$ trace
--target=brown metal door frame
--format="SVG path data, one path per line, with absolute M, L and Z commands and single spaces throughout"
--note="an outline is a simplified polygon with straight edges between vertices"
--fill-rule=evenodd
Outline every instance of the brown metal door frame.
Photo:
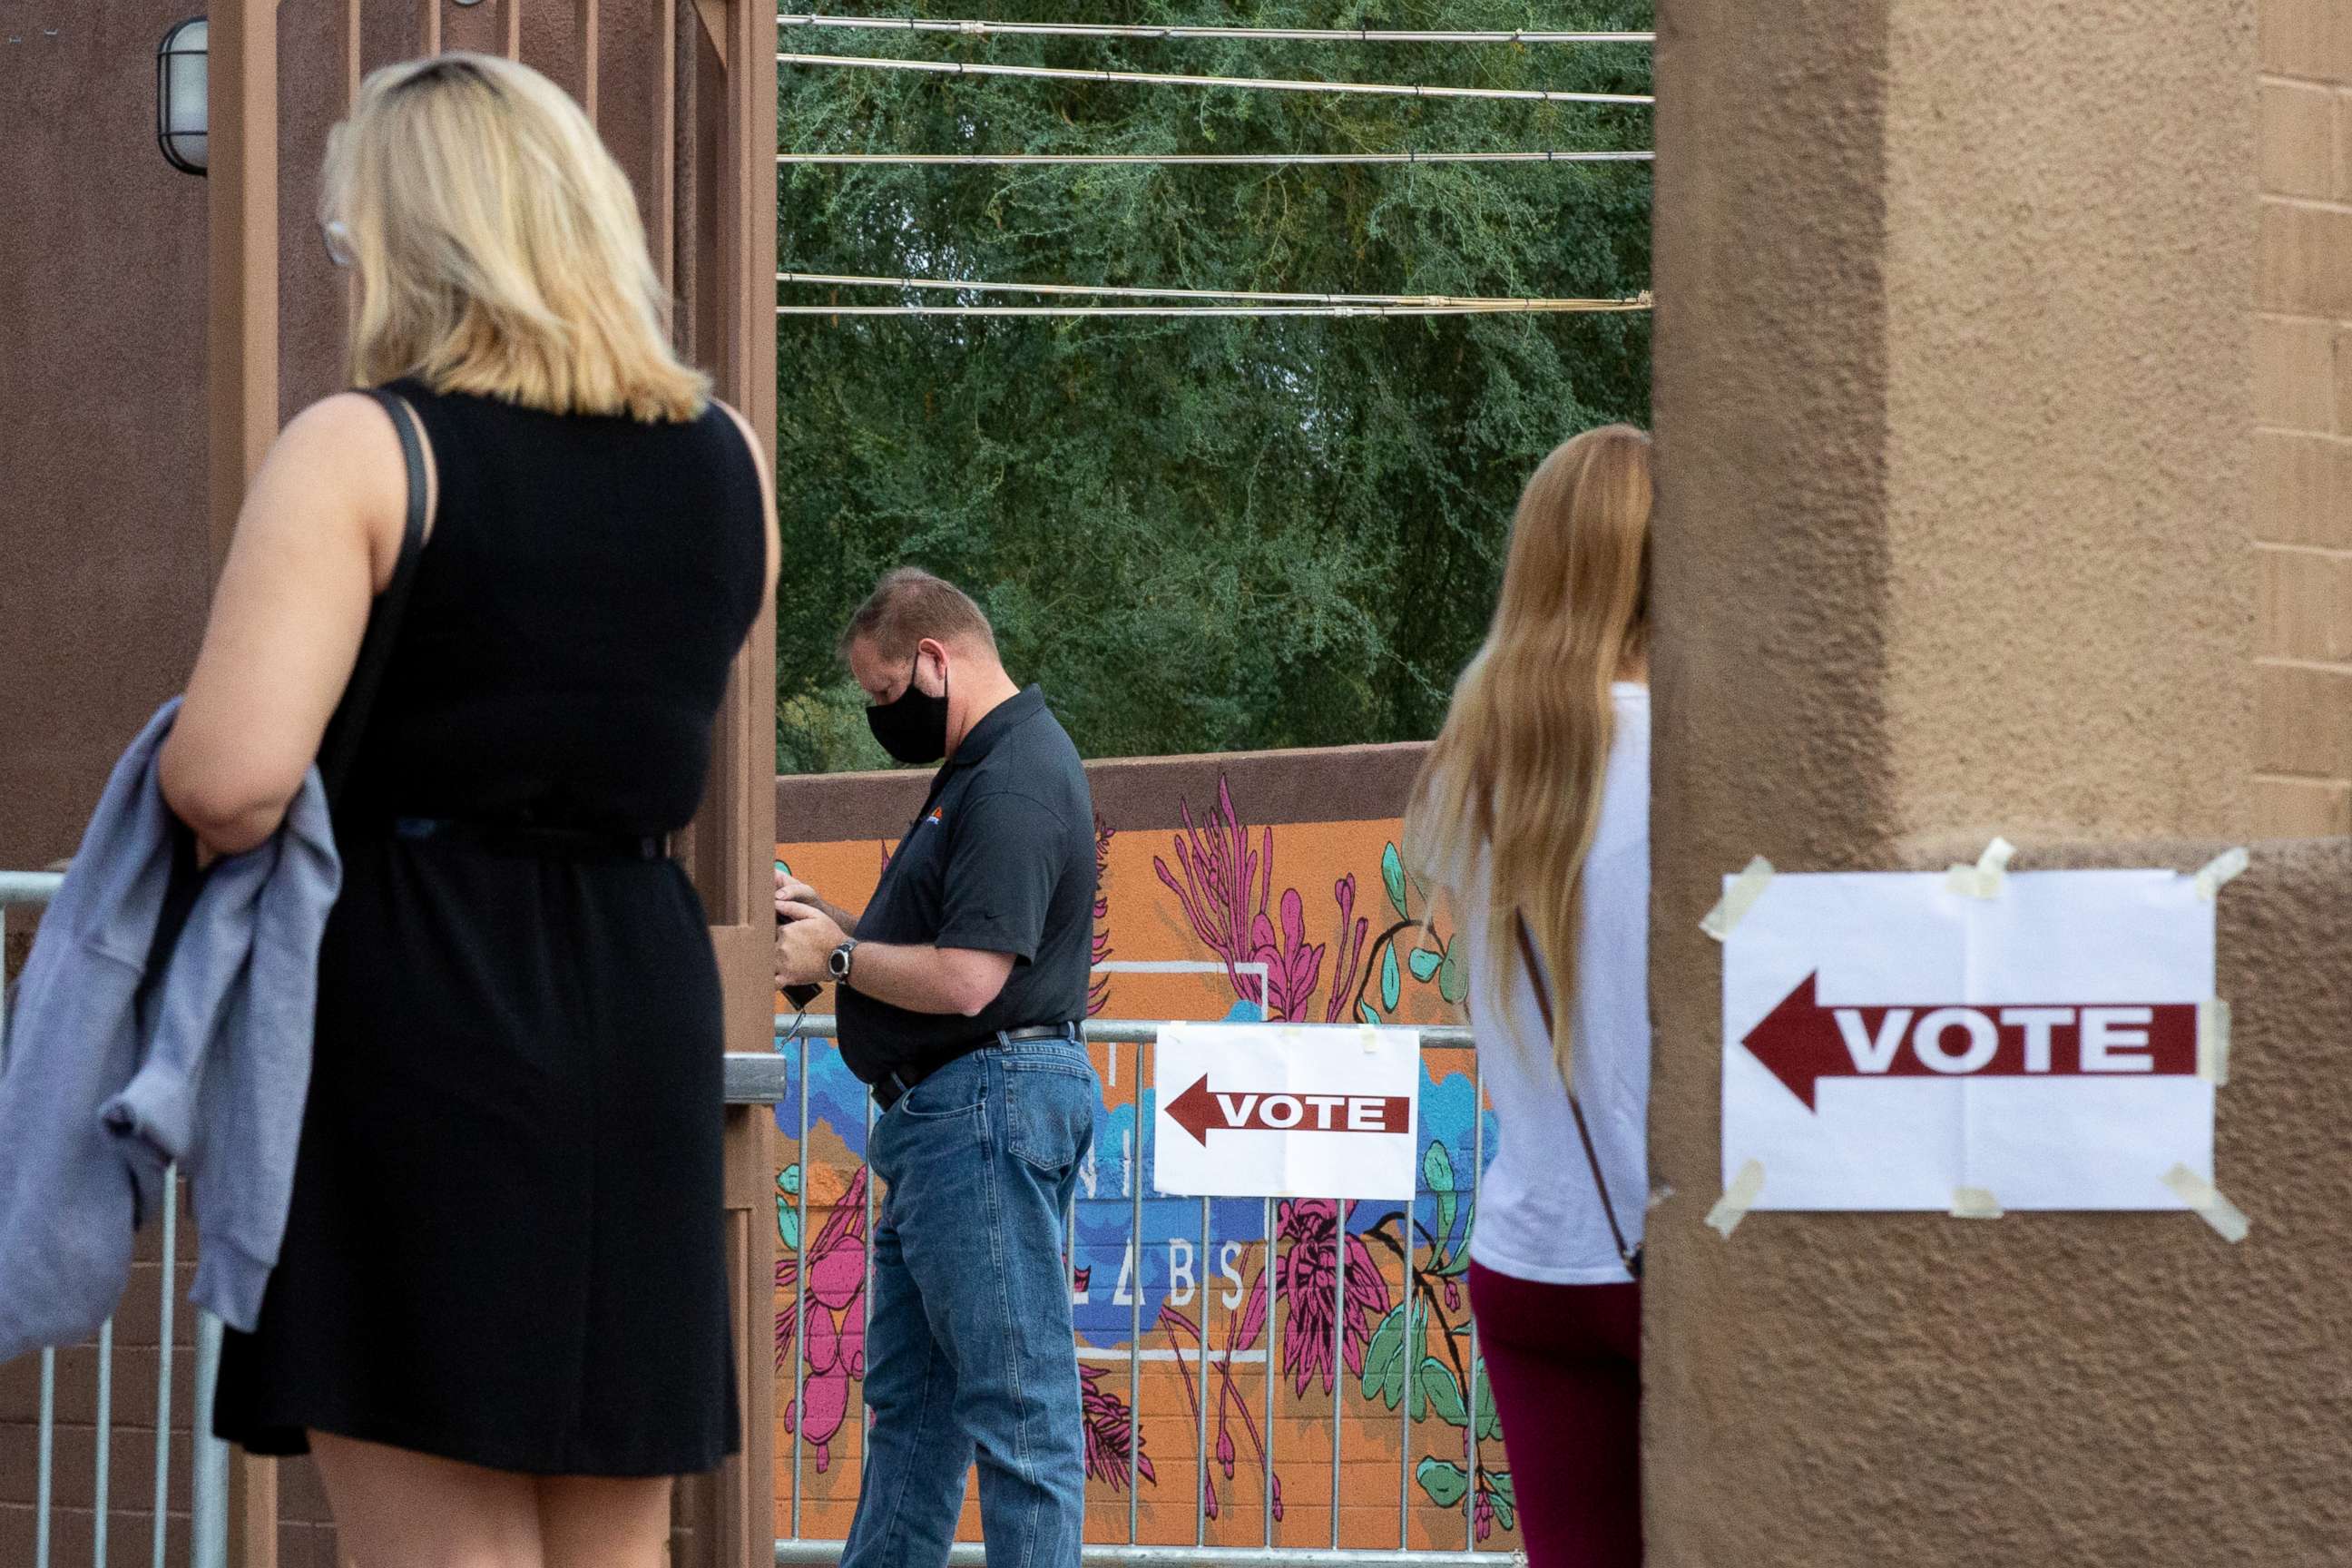
M 680 59 L 680 0 L 655 0 L 656 154 L 640 201 L 664 279 L 709 278 L 716 287 L 695 289 L 691 321 L 681 321 L 719 390 L 760 433 L 772 470 L 776 406 L 773 299 L 775 80 L 772 5 L 764 0 L 689 0 L 702 47 Z M 226 551 L 244 494 L 280 427 L 278 0 L 213 0 L 210 38 L 209 324 L 210 529 L 216 562 Z M 709 914 L 725 993 L 728 1049 L 765 1051 L 772 1039 L 772 921 L 768 886 L 773 828 L 773 614 L 763 614 L 733 673 L 718 726 L 709 795 L 691 836 L 690 866 Z M 769 1347 L 774 1268 L 772 1122 L 761 1111 L 727 1111 L 726 1221 L 744 1451 L 718 1475 L 695 1536 L 694 1562 L 710 1568 L 764 1568 L 772 1559 L 774 1382 Z M 237 1454 L 231 1464 L 231 1562 L 239 1568 L 277 1568 L 275 1464 Z M 581 69 L 575 91 L 594 116 L 601 100 L 600 0 L 498 0 L 499 47 L 520 58 L 524 5 L 568 6 Z M 425 52 L 443 47 L 443 0 L 373 0 L 373 4 L 414 6 Z M 362 0 L 330 0 L 345 7 L 348 96 L 357 91 Z M 678 222 L 680 149 L 688 189 L 715 208 L 715 225 Z M 716 237 L 716 257 L 698 255 L 706 233 Z

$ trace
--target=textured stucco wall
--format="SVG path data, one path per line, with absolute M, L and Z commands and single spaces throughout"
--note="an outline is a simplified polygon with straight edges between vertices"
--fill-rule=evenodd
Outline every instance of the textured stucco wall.
M 203 366 L 206 300 L 205 183 L 170 169 L 154 143 L 155 48 L 168 26 L 202 7 L 181 0 L 0 0 L 0 867 L 36 868 L 72 852 L 109 765 L 155 704 L 177 688 L 194 652 L 210 580 Z
M 1886 5 L 1885 241 L 1889 658 L 1884 695 L 1897 830 L 1913 837 L 1978 826 L 2015 835 L 2242 834 L 2250 830 L 2254 560 L 2246 546 L 2252 498 L 2252 311 L 2256 216 L 2252 0 L 2169 0 L 2054 7 L 2041 0 L 1901 1 Z
M 2028 846 L 2021 864 L 2197 865 L 2242 828 L 2250 590 L 2243 556 L 2252 198 L 2247 5 L 2192 0 L 2075 8 L 1664 0 L 1660 8 L 1655 407 L 1661 465 L 1654 828 L 1654 1173 L 1677 1191 L 1654 1218 L 1646 1328 L 1645 1456 L 1653 1562 L 1668 1565 L 2336 1563 L 2352 1528 L 2341 1477 L 2352 1456 L 2346 1163 L 2338 1153 L 2352 1016 L 2352 842 L 2268 844 L 2223 899 L 2221 989 L 2239 1009 L 2239 1064 L 2221 1102 L 2217 1176 L 2257 1226 L 2231 1249 L 2189 1215 L 2028 1215 L 1979 1225 L 1933 1216 L 1756 1215 L 1726 1244 L 1699 1222 L 1719 1187 L 1720 952 L 1696 928 L 1724 874 L 1758 852 L 1793 870 L 1932 866 L 1998 828 Z
M 1750 1215 L 1727 1243 L 1699 1223 L 1717 1189 L 1718 1099 L 1713 1076 L 1678 1072 L 1653 1099 L 1654 1163 L 1680 1193 L 1654 1226 L 1647 1333 L 1649 1517 L 1655 1564 L 1809 1568 L 2003 1564 L 2010 1568 L 2334 1567 L 2352 1540 L 2352 1177 L 2340 1131 L 2352 1112 L 2352 839 L 2257 844 L 2252 869 L 2222 892 L 2218 985 L 2236 1009 L 2231 1082 L 2221 1092 L 2216 1166 L 2221 1186 L 2253 1220 L 2248 1240 L 2230 1247 L 2191 1215 L 2013 1215 L 1988 1224 L 1927 1215 Z M 2099 865 L 2198 867 L 2221 844 L 2173 842 L 2026 853 L 2021 868 Z M 1706 890 L 1660 886 L 1659 921 L 1695 928 Z M 1682 1058 L 1718 1059 L 1715 1041 L 1700 1037 Z

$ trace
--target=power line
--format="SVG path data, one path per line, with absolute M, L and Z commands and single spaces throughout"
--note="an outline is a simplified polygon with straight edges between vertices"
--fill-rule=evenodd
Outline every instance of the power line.
M 841 165 L 1019 166 L 1076 165 L 1169 165 L 1254 166 L 1500 163 L 1586 163 L 1653 161 L 1652 151 L 1538 151 L 1210 154 L 1160 153 L 1122 154 L 1070 153 L 939 154 L 845 153 L 785 153 L 776 155 L 779 164 Z
M 882 276 L 808 274 L 779 271 L 777 282 L 806 285 L 969 292 L 1095 296 L 1123 299 L 1217 300 L 1333 306 L 1386 306 L 1451 310 L 1544 310 L 1642 309 L 1649 303 L 1646 294 L 1631 300 L 1261 291 L 1231 289 L 1204 289 L 1055 283 L 998 282 L 946 279 L 890 278 Z
M 1255 317 L 1448 316 L 1509 313 L 1612 313 L 1648 310 L 1651 303 L 1646 296 L 1635 300 L 1490 301 L 1444 306 L 1400 305 L 1205 305 L 1191 307 L 1108 306 L 819 305 L 780 305 L 774 308 L 778 316 L 1110 317 L 1170 319 L 1188 316 Z
M 1365 28 L 1287 28 L 1017 23 L 900 17 L 850 17 L 802 14 L 779 14 L 778 26 L 949 33 L 969 37 L 1008 36 L 1182 40 L 1194 39 L 1382 43 L 1650 44 L 1655 33 L 1549 31 L 1530 29 L 1469 31 L 1424 31 Z
M 779 64 L 976 76 L 1096 81 L 1138 85 L 1178 85 L 1356 95 L 1619 105 L 1653 105 L 1654 96 L 1523 89 L 1327 81 L 1130 72 L 780 52 L 775 57 Z

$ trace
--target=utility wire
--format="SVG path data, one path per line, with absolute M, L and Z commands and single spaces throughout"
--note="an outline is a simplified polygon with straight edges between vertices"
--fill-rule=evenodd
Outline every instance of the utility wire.
M 1498 163 L 1587 163 L 1653 161 L 1652 151 L 1538 151 L 1202 154 L 1170 153 L 1111 154 L 1082 153 L 950 154 L 791 152 L 777 154 L 779 164 L 824 165 L 1030 166 L 1066 165 L 1161 165 L 1259 166 Z
M 1001 282 L 944 279 L 892 278 L 884 276 L 811 274 L 779 271 L 776 281 L 802 285 L 1066 296 L 1070 295 L 1139 300 L 1189 300 L 1334 306 L 1386 306 L 1454 310 L 1520 310 L 1640 309 L 1647 305 L 1647 295 L 1628 300 L 1309 292 L 1283 292 L 1050 283 Z
M 779 14 L 778 26 L 958 34 L 968 37 L 1013 36 L 1125 39 L 1226 39 L 1318 42 L 1509 44 L 1651 44 L 1655 33 L 1525 30 L 1426 31 L 1367 28 L 1293 28 L 1023 23 L 895 17 L 852 17 L 803 14 Z
M 1143 317 L 1166 319 L 1189 316 L 1266 317 L 1447 316 L 1512 313 L 1614 313 L 1647 310 L 1652 307 L 1646 295 L 1632 300 L 1496 300 L 1450 305 L 1204 305 L 1190 307 L 1087 306 L 778 305 L 774 312 L 780 316 Z
M 1129 84 L 1230 88 L 1350 95 L 1622 105 L 1653 105 L 1654 96 L 1543 90 L 1227 77 L 1115 71 L 779 52 L 775 59 L 783 65 L 919 72 L 934 74 L 1097 81 Z

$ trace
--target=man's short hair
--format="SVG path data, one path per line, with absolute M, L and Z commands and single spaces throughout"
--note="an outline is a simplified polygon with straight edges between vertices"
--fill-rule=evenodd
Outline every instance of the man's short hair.
M 836 653 L 845 658 L 852 645 L 862 637 L 887 661 L 911 660 L 920 640 L 976 643 L 993 653 L 997 647 L 992 626 L 976 602 L 955 585 L 919 567 L 902 567 L 890 571 L 853 615 L 837 645 Z

